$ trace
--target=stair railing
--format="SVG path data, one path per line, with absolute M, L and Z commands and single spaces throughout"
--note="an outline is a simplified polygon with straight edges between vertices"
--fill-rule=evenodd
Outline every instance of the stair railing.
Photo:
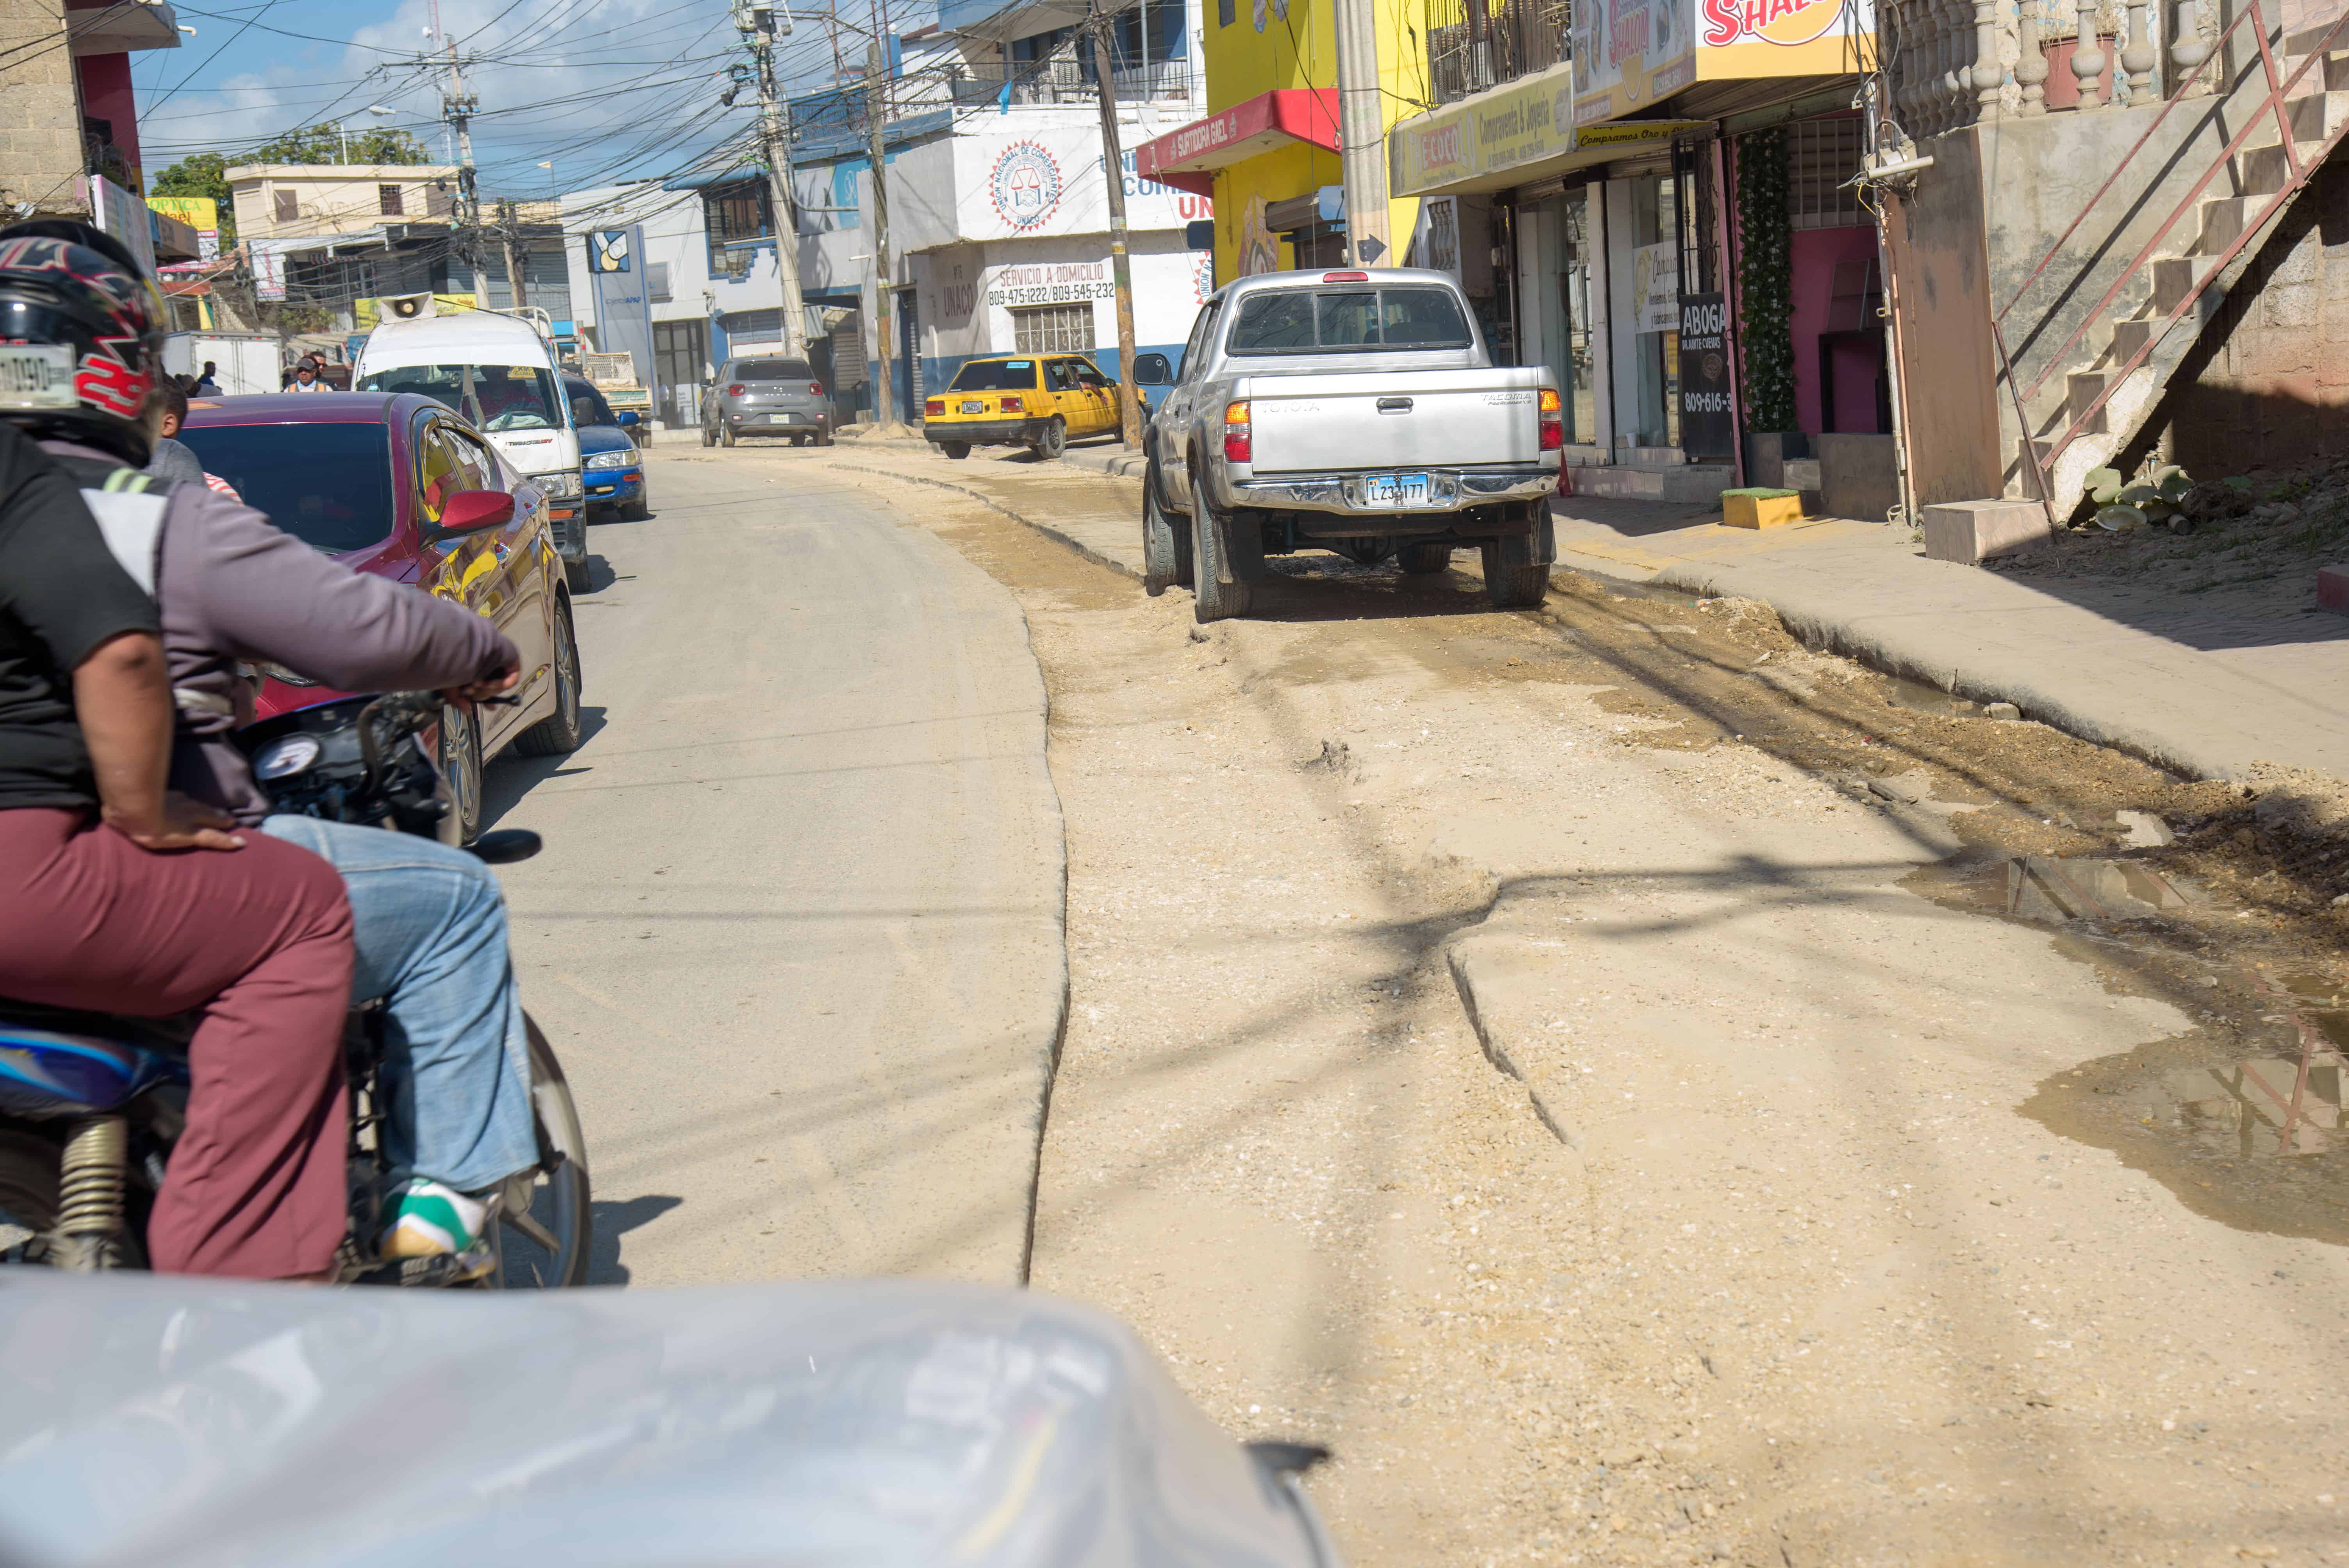
M 2245 20 L 2252 23 L 2269 91 L 2251 116 L 2103 295 L 2049 358 L 2035 380 L 2019 394 L 2018 404 L 2033 397 L 2065 363 L 2065 356 L 2144 267 L 2180 218 L 2199 201 L 2212 180 L 2226 167 L 2270 111 L 2274 114 L 2291 177 L 2191 285 L 2123 366 L 2107 372 L 2105 387 L 2088 408 L 2078 413 L 2044 453 L 2026 425 L 2023 431 L 2026 455 L 2038 469 L 2042 495 L 2046 494 L 2056 460 L 2185 314 L 2282 206 L 2299 192 L 2312 165 L 2323 163 L 2349 124 L 2325 133 L 2313 160 L 2302 160 L 2285 105 L 2290 93 L 2324 57 L 2349 19 L 2349 10 L 2335 20 L 2289 79 L 2281 79 L 2258 0 L 2246 0 L 2246 6 L 2219 36 L 2219 48 Z M 2169 95 L 2161 111 L 1992 322 L 2003 355 L 2003 321 L 2147 142 L 2166 117 L 2194 84 L 2195 75 L 2188 72 Z

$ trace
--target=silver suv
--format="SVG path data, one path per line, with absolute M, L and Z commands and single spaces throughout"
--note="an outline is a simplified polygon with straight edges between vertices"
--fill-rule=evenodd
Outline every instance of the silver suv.
M 833 413 L 823 387 L 805 360 L 778 357 L 749 357 L 726 361 L 714 385 L 706 389 L 702 401 L 702 438 L 704 446 L 734 447 L 740 438 L 754 436 L 788 436 L 793 445 L 833 445 Z

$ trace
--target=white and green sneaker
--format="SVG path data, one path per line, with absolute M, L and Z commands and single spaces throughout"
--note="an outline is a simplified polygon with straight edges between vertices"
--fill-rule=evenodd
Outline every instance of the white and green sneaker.
M 486 1231 L 493 1214 L 493 1204 L 426 1178 L 409 1178 L 387 1194 L 383 1210 L 386 1224 L 378 1250 L 385 1259 L 451 1258 L 457 1278 L 469 1278 L 486 1271 L 495 1261 L 494 1252 L 487 1243 Z

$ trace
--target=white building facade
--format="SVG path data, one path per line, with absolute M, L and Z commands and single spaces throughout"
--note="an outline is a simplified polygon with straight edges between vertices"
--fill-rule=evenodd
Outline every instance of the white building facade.
M 1103 148 L 1090 51 L 1072 29 L 1084 11 L 1029 3 L 901 38 L 885 140 L 892 312 L 891 371 L 897 417 L 918 419 L 925 393 L 943 388 L 968 358 L 1032 350 L 1086 351 L 1113 377 L 1120 370 Z M 564 199 L 565 228 L 574 235 L 641 224 L 654 325 L 657 417 L 671 424 L 690 422 L 696 391 L 729 356 L 774 350 L 781 337 L 774 232 L 763 171 L 743 167 L 655 185 L 577 192 Z M 1206 84 L 1197 70 L 1199 0 L 1153 0 L 1127 10 L 1113 56 L 1138 350 L 1177 356 L 1213 280 L 1208 198 L 1136 178 L 1132 148 L 1203 113 Z M 843 420 L 869 416 L 879 366 L 871 165 L 861 82 L 794 101 L 792 183 L 799 210 L 800 273 L 812 358 Z M 570 241 L 574 302 L 591 336 L 595 327 L 583 237 Z

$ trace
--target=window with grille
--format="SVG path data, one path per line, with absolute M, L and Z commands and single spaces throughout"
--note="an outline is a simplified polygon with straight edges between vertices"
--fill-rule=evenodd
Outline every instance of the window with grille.
M 279 222 L 289 222 L 297 220 L 299 215 L 297 193 L 289 190 L 276 190 L 273 191 L 274 219 Z
M 1794 229 L 1851 226 L 1869 222 L 1858 201 L 1857 189 L 1849 183 L 1860 171 L 1862 154 L 1862 125 L 1857 116 L 1795 122 L 1786 128 L 1789 218 Z
M 710 188 L 703 193 L 710 269 L 713 273 L 729 271 L 728 246 L 772 238 L 768 193 L 763 181 L 747 181 Z M 739 253 L 741 261 L 747 265 L 749 252 Z
M 404 215 L 401 186 L 396 184 L 378 184 L 378 202 L 379 215 L 399 216 Z
M 1094 348 L 1094 312 L 1091 303 L 1074 304 L 1013 308 L 1010 312 L 1014 333 L 1014 353 L 1089 352 Z

